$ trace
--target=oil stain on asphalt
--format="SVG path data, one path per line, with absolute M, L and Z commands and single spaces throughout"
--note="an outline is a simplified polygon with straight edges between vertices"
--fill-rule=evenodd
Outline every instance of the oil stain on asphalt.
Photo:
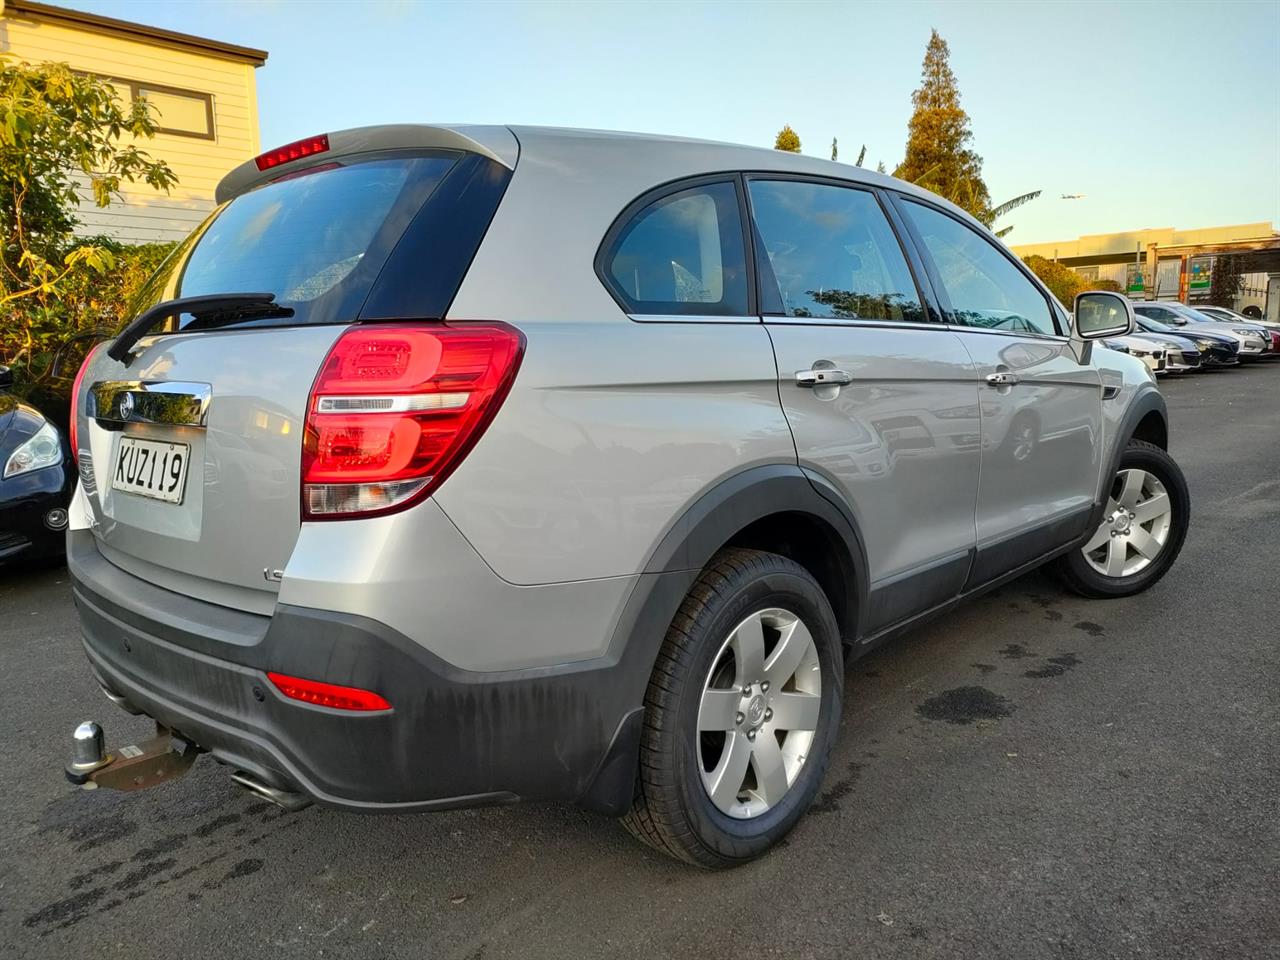
M 162 886 L 195 873 L 206 872 L 219 861 L 276 833 L 285 826 L 271 823 L 282 815 L 268 803 L 249 803 L 243 810 L 214 817 L 194 827 L 189 833 L 173 833 L 140 847 L 125 859 L 111 859 L 69 878 L 68 885 L 71 895 L 33 911 L 23 918 L 24 927 L 37 929 L 42 934 L 77 924 L 93 913 L 107 913 Z M 69 827 L 64 823 L 44 827 L 43 833 L 62 833 L 74 846 L 77 853 L 116 846 L 138 832 L 138 823 L 116 817 L 95 817 Z M 178 857 L 191 840 L 204 841 L 205 850 L 209 849 L 212 834 L 249 818 L 261 825 L 257 833 L 232 844 L 231 848 L 182 866 Z M 258 873 L 266 864 L 261 858 L 248 857 L 238 861 L 219 878 L 204 881 L 203 888 L 215 889 Z M 111 885 L 100 882 L 121 871 L 127 863 L 133 867 Z M 118 895 L 105 900 L 108 892 Z
M 1082 662 L 1074 653 L 1065 653 L 1054 657 L 1047 658 L 1046 665 L 1039 669 L 1026 671 L 1023 676 L 1033 679 L 1042 679 L 1060 676 Z
M 851 760 L 847 765 L 848 775 L 835 783 L 822 794 L 809 808 L 809 814 L 822 814 L 834 812 L 839 808 L 840 802 L 852 792 L 855 783 L 866 764 Z
M 963 686 L 946 691 L 925 701 L 916 707 L 916 712 L 925 719 L 963 725 L 983 720 L 995 720 L 1009 716 L 1014 708 L 1006 698 L 984 687 L 978 686 Z

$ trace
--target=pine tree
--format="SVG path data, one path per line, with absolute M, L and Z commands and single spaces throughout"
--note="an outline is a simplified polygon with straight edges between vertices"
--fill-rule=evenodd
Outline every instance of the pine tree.
M 831 159 L 833 162 L 838 160 L 838 149 L 837 138 L 833 138 L 831 148 Z
M 904 159 L 894 172 L 895 176 L 927 188 L 957 204 L 984 222 L 990 222 L 990 197 L 982 176 L 982 158 L 968 146 L 972 138 L 968 116 L 960 105 L 960 96 L 955 77 L 949 65 L 949 47 L 934 29 L 923 60 L 921 85 L 912 95 L 914 110 L 908 126 L 908 137 Z
M 788 152 L 797 153 L 801 153 L 801 141 L 796 132 L 788 125 L 784 125 L 777 135 L 775 142 L 774 149 Z
M 1236 298 L 1243 284 L 1243 261 L 1238 255 L 1220 254 L 1215 257 L 1212 266 L 1208 303 L 1233 310 Z

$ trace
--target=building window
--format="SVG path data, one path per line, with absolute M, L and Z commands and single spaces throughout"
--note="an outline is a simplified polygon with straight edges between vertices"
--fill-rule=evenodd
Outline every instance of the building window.
M 1099 277 L 1099 268 L 1096 266 L 1081 266 L 1073 268 L 1082 278 L 1096 281 Z
M 145 99 L 152 109 L 152 114 L 157 123 L 157 133 L 210 140 L 216 140 L 214 120 L 213 96 L 206 93 L 116 77 L 98 75 L 114 87 L 127 111 L 137 99 Z

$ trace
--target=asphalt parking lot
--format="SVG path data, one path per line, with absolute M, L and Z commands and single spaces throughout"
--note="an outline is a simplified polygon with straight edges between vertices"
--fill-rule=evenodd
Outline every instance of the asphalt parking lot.
M 533 805 L 422 816 L 362 817 L 312 808 L 287 815 L 235 788 L 224 769 L 205 759 L 181 781 L 137 795 L 74 791 L 61 777 L 73 725 L 90 716 L 103 720 L 111 743 L 147 736 L 147 723 L 116 711 L 99 693 L 81 653 L 65 570 L 0 576 L 0 796 L 0 955 L 59 958 L 366 957 L 370 958 L 629 957 L 1276 957 L 1280 946 L 1280 363 L 1166 381 L 1174 451 L 1190 477 L 1195 514 L 1182 558 L 1162 584 L 1136 599 L 1096 603 L 1073 598 L 1041 575 L 1029 575 L 849 668 L 842 737 L 819 802 L 784 846 L 761 862 L 723 875 L 698 872 L 651 854 L 611 822 L 565 806 Z

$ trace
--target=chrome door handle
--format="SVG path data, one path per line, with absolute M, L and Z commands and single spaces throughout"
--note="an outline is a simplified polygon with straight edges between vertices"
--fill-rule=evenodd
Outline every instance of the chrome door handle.
M 1015 373 L 1004 371 L 988 374 L 985 379 L 988 384 L 996 387 L 1013 385 L 1019 383 L 1019 378 Z
M 849 385 L 853 380 L 853 375 L 846 371 L 832 368 L 820 368 L 799 371 L 795 372 L 795 380 L 798 387 L 812 387 L 826 385 Z

